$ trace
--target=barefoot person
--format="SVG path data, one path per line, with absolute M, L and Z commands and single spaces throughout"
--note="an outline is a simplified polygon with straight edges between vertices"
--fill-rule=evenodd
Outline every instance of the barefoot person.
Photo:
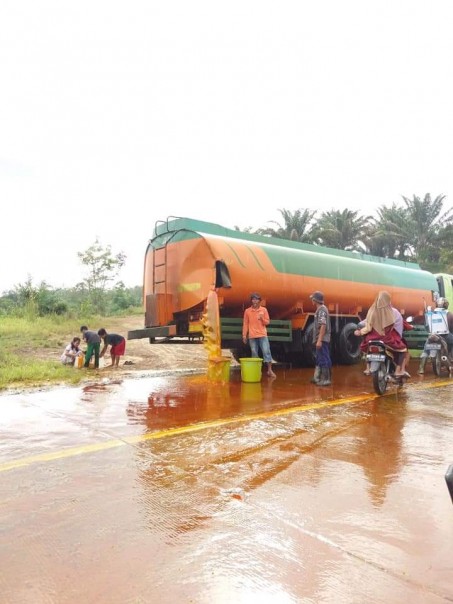
M 112 361 L 111 367 L 118 367 L 119 363 L 120 357 L 124 355 L 125 351 L 126 342 L 124 337 L 118 334 L 113 334 L 115 333 L 108 334 L 104 328 L 102 328 L 98 331 L 98 335 L 102 338 L 104 345 L 100 353 L 100 357 L 103 357 L 107 350 L 108 346 L 110 346 L 110 353 Z
M 252 357 L 258 357 L 259 349 L 261 350 L 264 362 L 267 366 L 267 375 L 270 377 L 275 377 L 275 373 L 272 370 L 272 359 L 266 326 L 270 324 L 270 319 L 267 309 L 261 305 L 261 296 L 257 293 L 253 293 L 250 298 L 251 300 L 251 306 L 245 310 L 243 320 L 243 328 L 242 332 L 243 338 L 243 342 L 247 344 L 247 338 L 251 349 Z

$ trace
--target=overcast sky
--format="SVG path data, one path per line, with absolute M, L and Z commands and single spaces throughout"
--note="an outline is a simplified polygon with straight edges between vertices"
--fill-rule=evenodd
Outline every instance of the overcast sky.
M 128 255 L 121 277 L 127 285 L 141 285 L 144 253 L 156 221 L 172 215 L 203 219 L 229 227 L 264 226 L 269 220 L 280 220 L 279 208 L 350 209 L 371 215 L 379 205 L 400 202 L 401 196 L 446 194 L 446 208 L 453 204 L 453 4 L 452 0 L 326 1 L 168 1 L 139 0 L 120 3 L 103 0 L 2 0 L 0 7 L 0 196 L 2 210 L 0 292 L 31 277 L 37 285 L 43 279 L 53 286 L 72 286 L 84 276 L 76 252 L 84 250 L 96 240 Z

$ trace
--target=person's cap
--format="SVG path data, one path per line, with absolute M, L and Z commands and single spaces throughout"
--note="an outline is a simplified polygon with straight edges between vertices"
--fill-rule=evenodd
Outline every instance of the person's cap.
M 255 299 L 260 300 L 262 299 L 260 294 L 255 292 L 251 294 L 250 299 Z
M 322 304 L 324 303 L 324 294 L 320 291 L 314 291 L 310 296 L 310 298 L 314 301 L 319 303 Z

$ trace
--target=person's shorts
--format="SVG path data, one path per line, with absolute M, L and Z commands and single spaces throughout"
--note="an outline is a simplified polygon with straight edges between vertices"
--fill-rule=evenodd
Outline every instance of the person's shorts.
M 120 343 L 116 345 L 111 347 L 111 355 L 117 356 L 121 356 L 125 354 L 126 341 L 124 338 Z

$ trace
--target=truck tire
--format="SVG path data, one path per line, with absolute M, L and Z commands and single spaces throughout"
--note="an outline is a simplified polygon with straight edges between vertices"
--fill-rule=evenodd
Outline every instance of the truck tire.
M 316 363 L 315 348 L 313 345 L 313 336 L 314 324 L 312 321 L 304 331 L 302 340 L 303 348 L 301 355 L 301 358 L 304 365 L 310 367 L 314 367 Z
M 357 324 L 352 322 L 346 324 L 341 330 L 338 339 L 338 351 L 337 349 L 338 363 L 346 365 L 351 365 L 359 362 L 361 355 L 360 347 L 361 339 L 360 337 L 355 336 L 353 332 L 357 329 Z

